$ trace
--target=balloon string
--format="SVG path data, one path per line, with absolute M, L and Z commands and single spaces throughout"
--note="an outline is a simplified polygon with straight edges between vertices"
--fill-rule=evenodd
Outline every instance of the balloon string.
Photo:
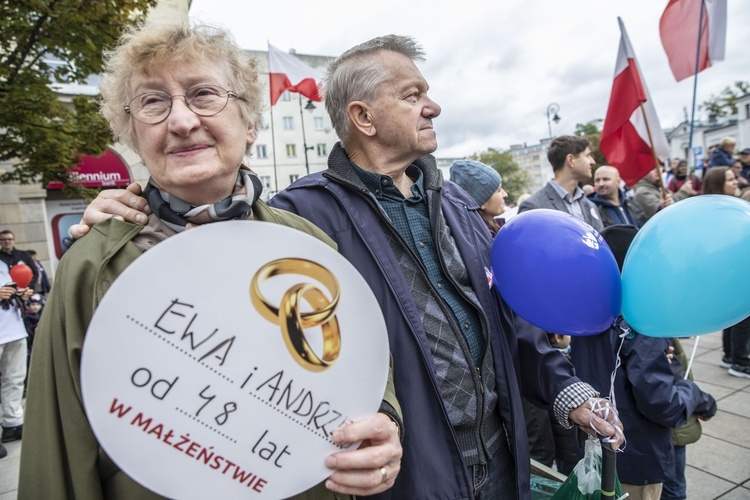
M 618 334 L 620 341 L 616 354 L 615 365 L 610 378 L 610 386 L 609 397 L 616 408 L 615 385 L 616 377 L 618 369 L 621 365 L 621 351 L 623 347 L 626 336 L 630 333 L 630 327 L 623 327 L 621 323 L 618 321 L 615 326 L 620 329 L 621 333 Z
M 700 338 L 701 337 L 695 337 L 695 340 L 693 348 L 684 376 L 684 380 L 687 380 L 695 357 Z
M 616 354 L 615 365 L 610 377 L 610 389 L 608 398 L 593 398 L 588 401 L 592 411 L 592 415 L 590 425 L 598 434 L 603 435 L 593 424 L 593 416 L 595 415 L 606 421 L 612 418 L 611 424 L 615 429 L 616 437 L 603 437 L 603 442 L 612 443 L 617 441 L 619 435 L 624 441 L 617 451 L 620 452 L 624 450 L 627 443 L 624 434 L 619 425 L 620 421 L 616 403 L 615 386 L 617 374 L 618 370 L 622 363 L 621 358 L 621 352 L 626 338 L 630 332 L 630 327 L 623 327 L 621 322 L 617 320 L 614 325 L 621 331 L 618 335 L 620 342 Z
M 608 398 L 590 398 L 588 402 L 592 412 L 592 415 L 590 419 L 589 426 L 594 429 L 596 433 L 602 436 L 602 441 L 606 443 L 613 443 L 617 442 L 619 438 L 622 438 L 622 444 L 617 451 L 620 452 L 624 451 L 627 443 L 624 434 L 622 430 L 618 412 L 616 408 Z M 615 436 L 606 436 L 597 429 L 594 425 L 594 416 L 597 416 L 611 424 L 615 430 Z

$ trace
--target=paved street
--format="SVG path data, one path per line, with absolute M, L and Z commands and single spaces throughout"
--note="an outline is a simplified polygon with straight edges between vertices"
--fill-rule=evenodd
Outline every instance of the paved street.
M 688 499 L 750 500 L 750 379 L 738 378 L 728 375 L 727 370 L 719 367 L 721 356 L 721 333 L 716 333 L 700 337 L 694 368 L 694 375 L 701 388 L 717 398 L 719 410 L 717 416 L 708 422 L 703 422 L 703 437 L 696 443 L 688 446 L 687 455 Z M 20 442 L 6 443 L 9 455 L 0 460 L 0 500 L 15 500 L 18 483 Z M 682 341 L 686 351 L 692 350 L 694 338 Z
M 750 500 L 750 379 L 739 378 L 728 375 L 727 370 L 718 366 L 722 356 L 721 345 L 721 332 L 700 337 L 694 365 L 694 378 L 703 390 L 712 394 L 718 402 L 718 414 L 708 422 L 703 422 L 703 435 L 698 442 L 687 447 L 687 464 L 688 498 L 700 500 L 707 499 L 737 500 L 741 499 Z M 686 352 L 692 351 L 694 339 L 682 340 Z

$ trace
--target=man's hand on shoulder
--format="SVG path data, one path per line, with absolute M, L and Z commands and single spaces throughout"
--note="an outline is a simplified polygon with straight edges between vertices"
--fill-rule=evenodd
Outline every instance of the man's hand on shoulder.
M 88 205 L 81 221 L 70 228 L 70 233 L 73 238 L 78 239 L 87 234 L 92 226 L 111 217 L 138 224 L 145 224 L 151 211 L 145 199 L 141 197 L 142 190 L 139 184 L 133 182 L 125 190 L 115 189 L 104 190 Z

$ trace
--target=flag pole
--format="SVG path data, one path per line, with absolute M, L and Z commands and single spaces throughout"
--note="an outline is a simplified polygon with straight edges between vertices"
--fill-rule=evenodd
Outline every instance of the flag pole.
M 270 41 L 267 40 L 267 44 L 268 48 L 267 53 L 268 67 L 269 94 L 271 127 L 272 139 L 272 156 L 273 160 L 274 182 L 274 188 L 276 193 L 278 193 L 278 176 L 275 141 L 275 134 L 273 110 L 274 103 L 270 102 L 272 94 L 270 75 L 271 71 L 270 54 Z
M 658 180 L 661 192 L 662 198 L 666 198 L 666 189 L 663 181 L 662 174 L 661 166 L 658 158 L 656 153 L 649 124 L 643 104 L 641 101 L 639 104 L 643 117 L 646 128 L 647 133 L 650 147 L 654 161 L 655 167 L 658 173 Z
M 693 162 L 693 171 L 695 171 L 695 155 L 692 149 L 694 129 L 695 112 L 696 108 L 697 86 L 699 69 L 700 55 L 700 49 L 702 34 L 702 27 L 703 13 L 705 5 L 705 0 L 701 0 L 698 30 L 698 35 L 696 55 L 695 69 L 692 102 L 692 106 L 690 126 L 688 150 L 688 154 L 692 156 Z M 686 172 L 686 182 L 690 182 L 690 171 Z
M 657 154 L 656 153 L 651 131 L 649 126 L 648 119 L 643 103 L 644 101 L 639 99 L 639 105 L 644 122 L 655 167 L 658 173 L 658 181 L 662 198 L 666 199 L 667 191 L 662 178 L 662 171 Z M 621 33 L 625 38 L 628 45 L 630 45 L 629 38 L 627 35 L 622 19 L 618 16 L 618 22 L 620 26 Z M 638 83 L 634 81 L 634 86 L 638 89 Z M 638 72 L 640 73 L 640 68 L 638 68 Z
M 274 121 L 273 112 L 273 105 L 271 105 L 270 108 L 271 125 L 272 141 L 272 154 L 273 160 L 274 180 L 275 190 L 278 194 L 278 175 L 276 158 L 275 137 Z

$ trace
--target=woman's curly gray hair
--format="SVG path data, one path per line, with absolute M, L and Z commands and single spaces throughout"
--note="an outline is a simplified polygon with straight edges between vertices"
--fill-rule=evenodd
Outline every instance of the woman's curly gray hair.
M 207 25 L 184 22 L 176 24 L 162 24 L 154 23 L 132 28 L 121 36 L 117 46 L 105 54 L 105 72 L 100 88 L 102 98 L 101 113 L 108 122 L 116 139 L 138 150 L 132 119 L 122 108 L 134 97 L 132 84 L 133 76 L 145 74 L 154 68 L 181 63 L 210 62 L 219 61 L 227 66 L 232 88 L 243 100 L 238 100 L 244 120 L 256 127 L 260 120 L 263 108 L 262 93 L 263 86 L 260 81 L 257 59 L 241 50 L 228 31 Z

